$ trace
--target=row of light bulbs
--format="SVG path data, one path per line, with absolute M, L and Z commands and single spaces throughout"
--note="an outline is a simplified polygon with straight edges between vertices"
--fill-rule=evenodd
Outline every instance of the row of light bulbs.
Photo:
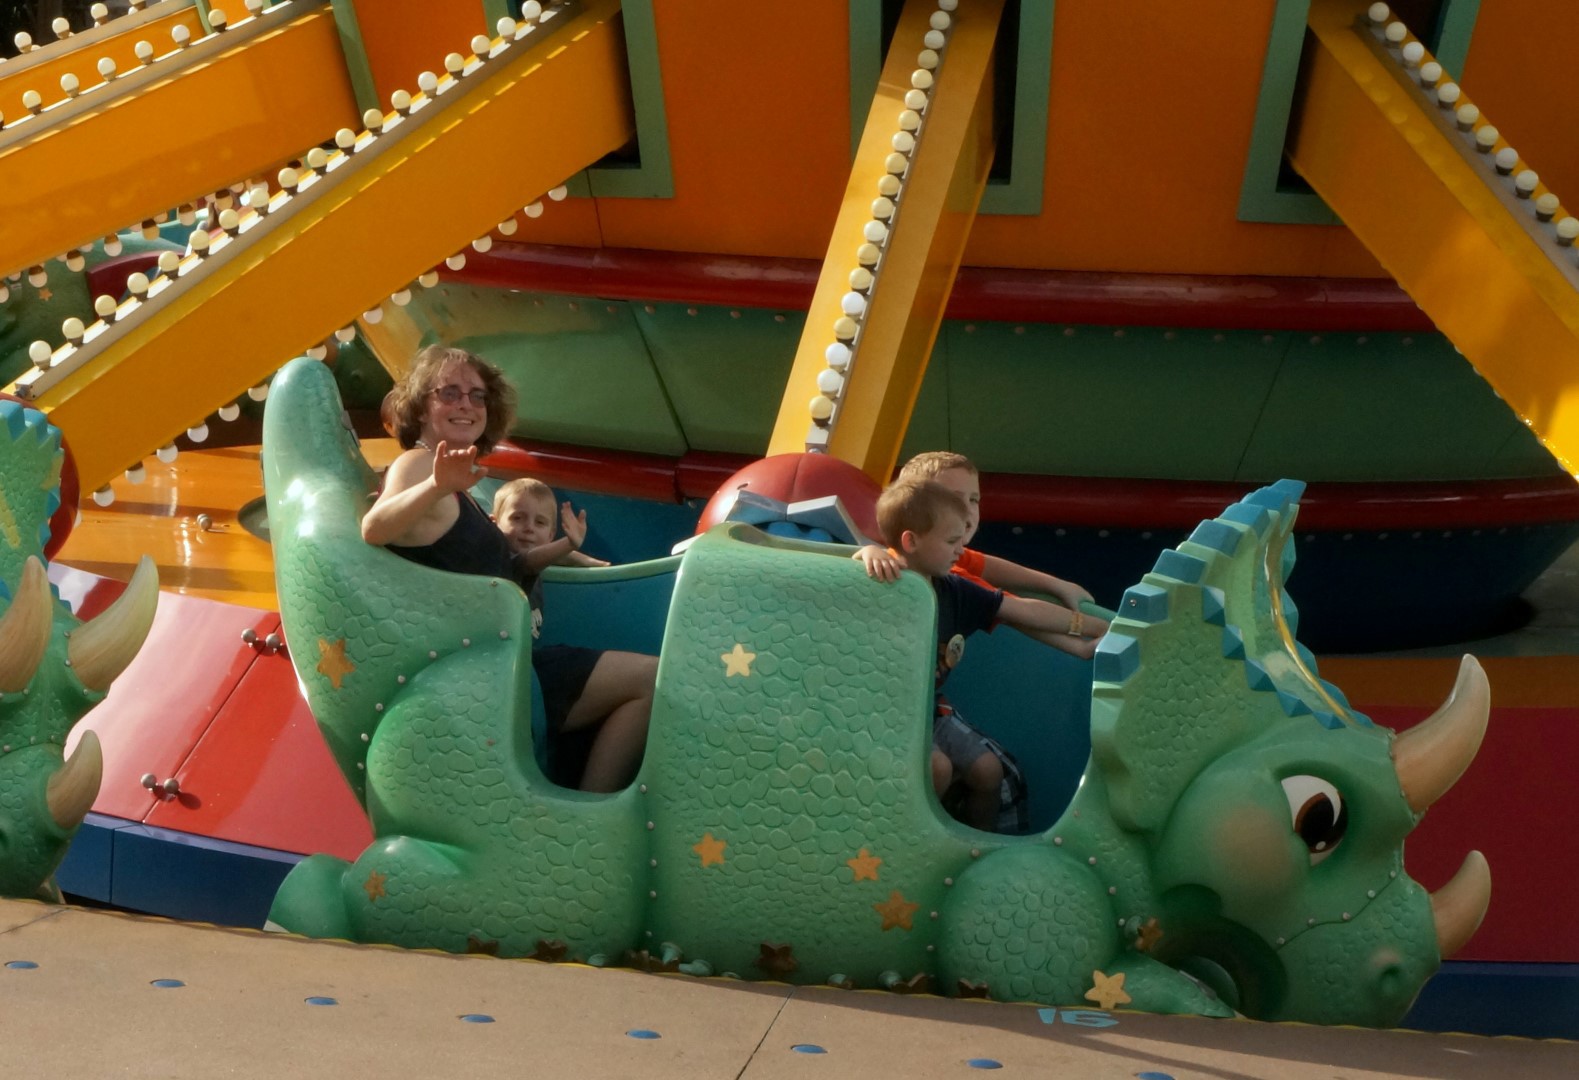
M 446 78 L 425 72 L 418 77 L 419 94 L 397 89 L 391 96 L 393 118 L 374 108 L 364 113 L 364 132 L 341 129 L 335 136 L 336 151 L 315 147 L 302 157 L 300 166 L 282 168 L 276 178 L 278 190 L 260 181 L 248 181 L 218 195 L 213 206 L 220 232 L 214 236 L 201 227 L 191 234 L 187 256 L 165 251 L 159 257 L 159 274 L 151 280 L 139 272 L 128 277 L 129 299 L 119 304 L 109 295 L 95 298 L 95 311 L 101 318 L 91 326 L 84 326 L 80 319 L 68 318 L 61 327 L 67 344 L 53 350 L 47 341 L 32 342 L 29 357 L 42 372 L 61 366 L 83 345 L 94 340 L 170 286 L 176 278 L 196 271 L 207 257 L 224 248 L 272 213 L 281 212 L 295 195 L 306 191 L 321 177 L 339 167 L 437 96 L 557 14 L 556 8 L 545 11 L 540 3 L 530 0 L 522 5 L 522 20 L 504 17 L 497 21 L 498 40 L 479 34 L 471 40 L 472 57 L 452 53 L 445 57 Z M 107 485 L 93 493 L 94 502 L 104 507 L 113 503 L 114 491 Z M 188 438 L 199 443 L 208 437 L 206 422 L 187 429 Z M 492 247 L 491 231 L 472 241 L 469 247 L 483 253 Z M 195 224 L 197 209 L 187 204 L 176 213 L 183 224 Z M 178 451 L 172 442 L 155 452 L 160 461 L 174 462 Z M 439 279 L 437 268 L 418 276 L 417 285 L 434 287 Z M 465 267 L 465 249 L 444 260 L 451 271 Z M 508 237 L 518 229 L 514 215 L 497 225 L 497 231 Z M 529 219 L 542 215 L 543 200 L 535 200 L 522 209 Z M 126 470 L 128 480 L 136 484 L 145 476 L 141 462 Z M 340 343 L 352 341 L 356 332 L 353 324 L 334 332 Z M 391 293 L 390 300 L 399 306 L 410 302 L 410 288 Z M 233 420 L 239 413 L 239 406 L 230 403 L 219 410 L 220 419 Z M 382 305 L 364 311 L 362 319 L 375 324 L 382 318 Z M 547 198 L 558 202 L 569 195 L 565 184 L 548 191 Z M 246 392 L 255 400 L 264 400 L 268 386 L 260 384 Z M 237 192 L 244 211 L 218 204 Z M 306 354 L 320 360 L 327 356 L 327 345 L 315 345 Z M 29 277 L 43 275 L 43 267 L 34 267 Z M 145 233 L 157 223 L 144 221 Z
M 22 103 L 28 114 L 12 122 L 13 127 L 58 105 L 76 98 L 79 94 L 106 86 L 119 75 L 115 61 L 109 57 L 101 57 L 94 66 L 102 81 L 85 89 L 76 73 L 66 72 L 59 77 L 59 86 L 63 97 L 46 104 L 40 90 L 28 89 L 22 95 Z M 168 54 L 156 55 L 154 45 L 145 39 L 136 42 L 133 50 L 143 69 L 168 56 L 174 56 L 191 45 L 224 32 L 228 27 L 228 18 L 221 9 L 210 9 L 207 17 L 212 34 L 194 40 L 187 25 L 177 25 L 171 28 L 171 38 L 177 48 Z M 19 52 L 24 54 L 46 47 L 35 44 L 27 31 L 16 33 L 14 40 Z M 62 42 L 73 36 L 68 20 L 58 16 L 51 24 L 58 40 Z M 105 25 L 109 20 L 107 7 L 103 4 L 96 4 L 89 10 L 95 28 Z M 250 16 L 240 21 L 238 25 L 258 16 L 267 5 L 269 0 L 243 0 Z M 149 5 L 135 2 L 129 6 L 128 13 L 136 12 Z M 282 0 L 275 6 L 284 8 L 291 0 Z M 0 113 L 0 126 L 4 126 L 4 116 Z
M 884 160 L 884 173 L 878 179 L 870 218 L 863 227 L 862 240 L 855 252 L 856 265 L 848 275 L 849 290 L 841 297 L 841 312 L 832 326 L 833 340 L 823 352 L 827 366 L 817 375 L 818 394 L 807 404 L 812 422 L 807 441 L 810 448 L 825 446 L 836 418 L 837 408 L 853 369 L 864 319 L 874 298 L 885 250 L 898 220 L 906 177 L 924 129 L 924 119 L 953 24 L 959 0 L 937 0 L 937 10 L 933 12 L 910 78 L 911 89 L 905 93 L 904 108 L 896 118 L 896 129 L 890 140 L 891 151 Z
M 1550 224 L 1552 237 L 1558 246 L 1571 247 L 1579 237 L 1579 220 L 1564 210 L 1558 196 L 1545 188 L 1536 172 L 1521 161 L 1518 152 L 1504 141 L 1499 130 L 1485 119 L 1478 107 L 1467 99 L 1458 83 L 1446 77 L 1442 68 L 1400 20 L 1394 19 L 1388 4 L 1378 2 L 1371 5 L 1367 12 L 1372 31 L 1387 47 L 1387 52 L 1438 107 L 1452 111 L 1457 129 L 1472 141 L 1477 154 L 1487 158 L 1497 174 L 1508 179 L 1517 198 L 1530 201 L 1537 221 Z

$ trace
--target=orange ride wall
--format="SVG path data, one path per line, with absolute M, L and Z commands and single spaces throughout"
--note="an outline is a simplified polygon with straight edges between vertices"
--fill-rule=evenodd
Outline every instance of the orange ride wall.
M 482 0 L 355 0 L 353 5 L 380 106 L 388 113 L 390 96 L 397 89 L 417 92 L 417 76 L 423 71 L 444 72 L 443 59 L 450 51 L 468 55 L 470 38 L 480 33 L 494 34 L 485 17 Z
M 1579 4 L 1542 2 L 1534 0 L 1507 0 L 1481 4 L 1462 79 L 1467 94 L 1571 212 L 1579 208 L 1579 141 L 1574 134 L 1579 128 L 1579 92 L 1574 85 L 1573 44 L 1579 37 Z

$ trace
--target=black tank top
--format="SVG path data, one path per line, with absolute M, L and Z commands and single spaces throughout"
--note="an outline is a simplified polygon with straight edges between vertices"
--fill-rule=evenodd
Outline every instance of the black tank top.
M 455 495 L 459 506 L 459 515 L 454 525 L 433 544 L 418 546 L 387 545 L 388 550 L 411 561 L 437 569 L 520 581 L 520 571 L 504 535 L 468 494 L 460 492 Z

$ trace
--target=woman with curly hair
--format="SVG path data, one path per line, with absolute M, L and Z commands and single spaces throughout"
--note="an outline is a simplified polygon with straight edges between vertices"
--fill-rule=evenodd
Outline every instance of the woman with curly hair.
M 405 451 L 388 468 L 381 491 L 361 522 L 363 539 L 410 560 L 436 569 L 515 580 L 536 597 L 533 578 L 515 557 L 506 537 L 468 492 L 487 472 L 477 461 L 501 440 L 513 419 L 514 395 L 499 369 L 464 350 L 432 345 L 419 353 L 411 370 L 388 396 L 385 419 Z M 571 735 L 590 742 L 579 786 L 590 791 L 616 791 L 632 779 L 644 748 L 656 672 L 655 656 L 550 645 L 533 651 L 533 666 L 542 690 L 550 739 Z M 556 779 L 574 784 L 575 775 Z

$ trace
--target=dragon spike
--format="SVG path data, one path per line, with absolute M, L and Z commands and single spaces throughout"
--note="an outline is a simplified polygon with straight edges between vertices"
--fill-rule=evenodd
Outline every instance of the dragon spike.
M 1402 790 L 1412 810 L 1421 814 L 1454 784 L 1472 761 L 1483 739 L 1488 719 L 1490 696 L 1489 686 L 1483 670 L 1472 655 L 1463 656 L 1454 690 L 1440 709 L 1422 723 L 1398 736 L 1392 745 L 1392 754 Z
M 71 634 L 68 649 L 69 662 L 83 685 L 94 690 L 107 690 L 111 683 L 130 663 L 141 647 L 152 625 L 158 601 L 158 584 L 157 571 L 151 558 L 145 555 L 140 561 L 125 592 L 104 612 Z
M 46 571 L 37 556 L 29 556 L 25 563 L 12 604 L 0 619 L 0 692 L 15 693 L 22 691 L 30 682 L 48 647 L 53 626 L 53 606 Z
M 50 776 L 46 788 L 46 799 L 51 817 L 61 829 L 72 830 L 81 823 L 97 798 L 102 777 L 103 761 L 101 746 L 94 732 L 85 729 L 74 752 L 57 771 Z
M 1446 885 L 1431 894 L 1431 905 L 1440 957 L 1446 959 L 1457 953 L 1470 939 L 1481 924 L 1489 905 L 1491 890 L 1491 877 L 1487 859 L 1478 851 L 1471 851 L 1466 856 L 1458 871 Z

